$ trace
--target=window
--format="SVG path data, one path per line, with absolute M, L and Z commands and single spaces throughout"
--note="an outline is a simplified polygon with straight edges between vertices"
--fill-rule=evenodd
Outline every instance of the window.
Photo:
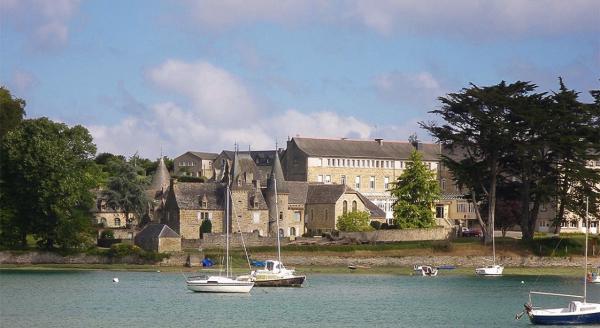
M 348 203 L 345 199 L 343 202 L 343 214 L 346 214 L 348 209 Z
M 293 216 L 294 223 L 295 222 L 300 222 L 301 220 L 301 211 L 294 211 Z
M 295 227 L 291 227 L 290 230 L 290 236 L 296 236 L 296 231 Z
M 357 190 L 360 189 L 360 176 L 356 176 L 355 179 L 355 187 Z
M 279 231 L 279 237 L 284 237 L 284 230 L 280 228 Z
M 436 208 L 436 218 L 444 218 L 444 206 L 442 205 L 437 205 Z
M 107 222 L 106 218 L 102 217 L 101 216 L 100 221 L 99 223 L 105 226 L 106 226 Z
M 325 177 L 325 181 L 323 182 L 327 183 L 331 183 L 331 177 L 330 175 L 326 175 Z
M 389 177 L 384 177 L 384 189 L 387 190 L 389 189 Z
M 375 188 L 375 176 L 371 176 L 370 179 L 369 183 L 371 191 L 372 190 L 376 189 Z
M 356 212 L 357 210 L 357 203 L 358 202 L 354 201 L 352 203 L 352 212 Z
M 331 166 L 331 159 L 328 158 L 327 161 L 327 166 Z
M 467 204 L 463 203 L 458 203 L 457 206 L 457 212 L 467 212 Z
M 346 184 L 346 177 L 345 175 L 341 175 L 341 184 L 344 185 Z
M 442 191 L 445 190 L 446 184 L 446 179 L 444 178 L 442 178 L 441 183 L 441 187 Z
M 256 224 L 260 223 L 260 212 L 253 212 L 253 223 Z
M 544 202 L 542 205 L 541 203 L 541 211 L 543 212 L 547 211 L 547 206 Z
M 576 220 L 572 220 L 570 223 L 570 227 L 573 228 L 577 228 L 577 224 L 578 225 Z
M 120 217 L 119 219 L 118 217 L 114 219 L 114 225 L 118 227 L 119 226 L 121 226 L 121 222 Z
M 323 182 L 323 175 L 318 175 L 317 178 L 317 182 Z
M 279 221 L 283 221 L 283 212 L 279 212 Z

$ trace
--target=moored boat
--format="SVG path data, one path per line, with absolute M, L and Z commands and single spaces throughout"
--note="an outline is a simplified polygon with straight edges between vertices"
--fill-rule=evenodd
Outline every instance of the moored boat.
M 588 209 L 588 203 L 586 200 L 586 210 L 585 221 L 586 225 L 585 242 L 585 258 L 584 267 L 585 271 L 584 282 L 583 295 L 574 295 L 540 292 L 530 291 L 529 296 L 529 302 L 524 305 L 525 311 L 533 324 L 546 325 L 582 325 L 586 324 L 600 325 L 600 303 L 587 303 L 588 249 L 589 220 Z M 532 301 L 532 295 L 546 295 L 581 299 L 583 301 L 572 301 L 568 303 L 567 307 L 563 308 L 551 308 L 547 309 L 535 307 Z M 516 317 L 520 318 L 521 314 Z

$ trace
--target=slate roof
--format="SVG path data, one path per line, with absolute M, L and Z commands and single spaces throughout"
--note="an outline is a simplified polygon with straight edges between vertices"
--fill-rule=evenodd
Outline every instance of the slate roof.
M 184 210 L 225 210 L 225 201 L 226 184 L 216 182 L 194 183 L 178 182 L 173 185 L 173 190 L 178 207 Z M 258 204 L 257 209 L 267 209 L 267 205 L 261 192 L 256 190 L 252 185 L 245 185 L 238 188 L 238 190 L 246 190 L 248 199 L 249 206 L 253 206 L 251 200 L 255 199 Z M 205 198 L 207 202 L 207 208 L 202 207 L 202 202 Z
M 290 204 L 306 204 L 307 200 L 308 182 L 302 181 L 287 181 L 289 191 L 288 202 Z
M 135 237 L 135 242 L 138 243 L 144 240 L 158 238 L 179 238 L 180 236 L 168 226 L 164 224 L 152 223 L 143 228 Z
M 191 210 L 197 209 L 224 210 L 225 185 L 221 183 L 213 182 L 198 183 L 178 182 L 173 184 L 173 190 L 177 204 L 180 209 Z M 207 208 L 203 208 L 201 202 L 201 201 L 206 195 L 207 203 Z
M 308 185 L 308 189 L 306 203 L 309 204 L 329 204 L 337 202 L 337 201 L 346 190 L 346 186 L 339 184 L 312 184 L 312 183 Z
M 254 161 L 256 165 L 261 166 L 266 166 L 270 167 L 272 165 L 275 154 L 275 150 L 260 150 L 256 151 L 238 151 L 238 155 L 249 156 Z M 228 159 L 232 160 L 234 157 L 235 151 L 224 150 L 223 152 Z
M 382 140 L 381 144 L 375 140 L 326 139 L 308 138 L 301 138 L 295 137 L 291 140 L 295 142 L 299 149 L 310 156 L 327 157 L 366 158 L 391 159 L 396 160 L 408 159 L 414 147 L 408 142 L 390 141 Z M 440 152 L 440 147 L 438 144 L 426 143 L 418 143 L 419 150 L 423 155 L 423 159 L 428 161 L 439 160 Z
M 380 208 L 375 204 L 368 199 L 363 195 L 361 193 L 357 192 L 357 196 L 362 200 L 365 205 L 365 206 L 369 211 L 372 219 L 373 218 L 384 218 L 386 217 L 386 213 Z
M 218 154 L 214 153 L 203 152 L 189 151 L 187 152 L 191 154 L 192 154 L 202 159 L 209 160 L 213 160 L 217 158 Z

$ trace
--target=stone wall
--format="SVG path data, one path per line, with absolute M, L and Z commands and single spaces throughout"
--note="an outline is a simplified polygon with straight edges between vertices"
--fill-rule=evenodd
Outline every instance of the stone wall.
M 230 222 L 231 230 L 235 232 L 237 231 L 248 232 L 259 231 L 262 236 L 268 234 L 268 209 L 255 209 L 250 206 L 249 202 L 248 191 L 244 189 L 241 190 L 232 190 L 231 204 L 232 202 L 231 214 L 232 222 Z M 256 212 L 258 216 L 258 221 L 253 220 Z
M 181 238 L 161 237 L 163 238 L 159 238 L 158 243 L 158 247 L 157 251 L 161 253 L 172 252 L 177 252 L 181 251 Z
M 411 241 L 434 240 L 446 240 L 454 236 L 454 230 L 440 227 L 427 229 L 400 229 L 380 230 L 365 232 L 340 232 L 340 237 L 343 237 L 355 239 L 362 241 L 375 242 L 390 242 Z
M 212 232 L 221 232 L 224 226 L 223 220 L 224 212 L 219 210 L 179 210 L 179 230 L 178 232 L 182 238 L 187 239 L 196 239 L 200 238 L 200 228 L 202 221 L 199 217 L 199 213 L 204 212 L 208 212 L 211 216 L 212 228 Z
M 263 237 L 256 233 L 243 233 L 243 237 L 246 247 L 269 246 L 275 246 L 277 242 L 277 237 Z M 203 239 L 199 240 L 199 246 L 203 248 L 225 248 L 226 236 L 223 234 L 204 234 Z M 230 236 L 230 248 L 242 248 L 241 237 L 239 233 L 235 233 Z M 291 239 L 287 237 L 282 237 L 280 240 L 281 245 L 287 245 Z
M 308 214 L 306 222 L 307 229 L 309 233 L 316 234 L 320 235 L 321 233 L 330 232 L 335 229 L 335 204 L 306 204 L 306 213 Z

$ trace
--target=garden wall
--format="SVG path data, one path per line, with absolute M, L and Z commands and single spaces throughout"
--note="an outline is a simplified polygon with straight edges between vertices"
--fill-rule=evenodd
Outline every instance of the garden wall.
M 364 242 L 391 242 L 414 241 L 446 240 L 448 240 L 454 236 L 454 230 L 442 227 L 435 227 L 437 228 L 423 229 L 400 229 L 378 230 L 366 232 L 340 232 L 339 236 L 343 238 L 355 239 Z

